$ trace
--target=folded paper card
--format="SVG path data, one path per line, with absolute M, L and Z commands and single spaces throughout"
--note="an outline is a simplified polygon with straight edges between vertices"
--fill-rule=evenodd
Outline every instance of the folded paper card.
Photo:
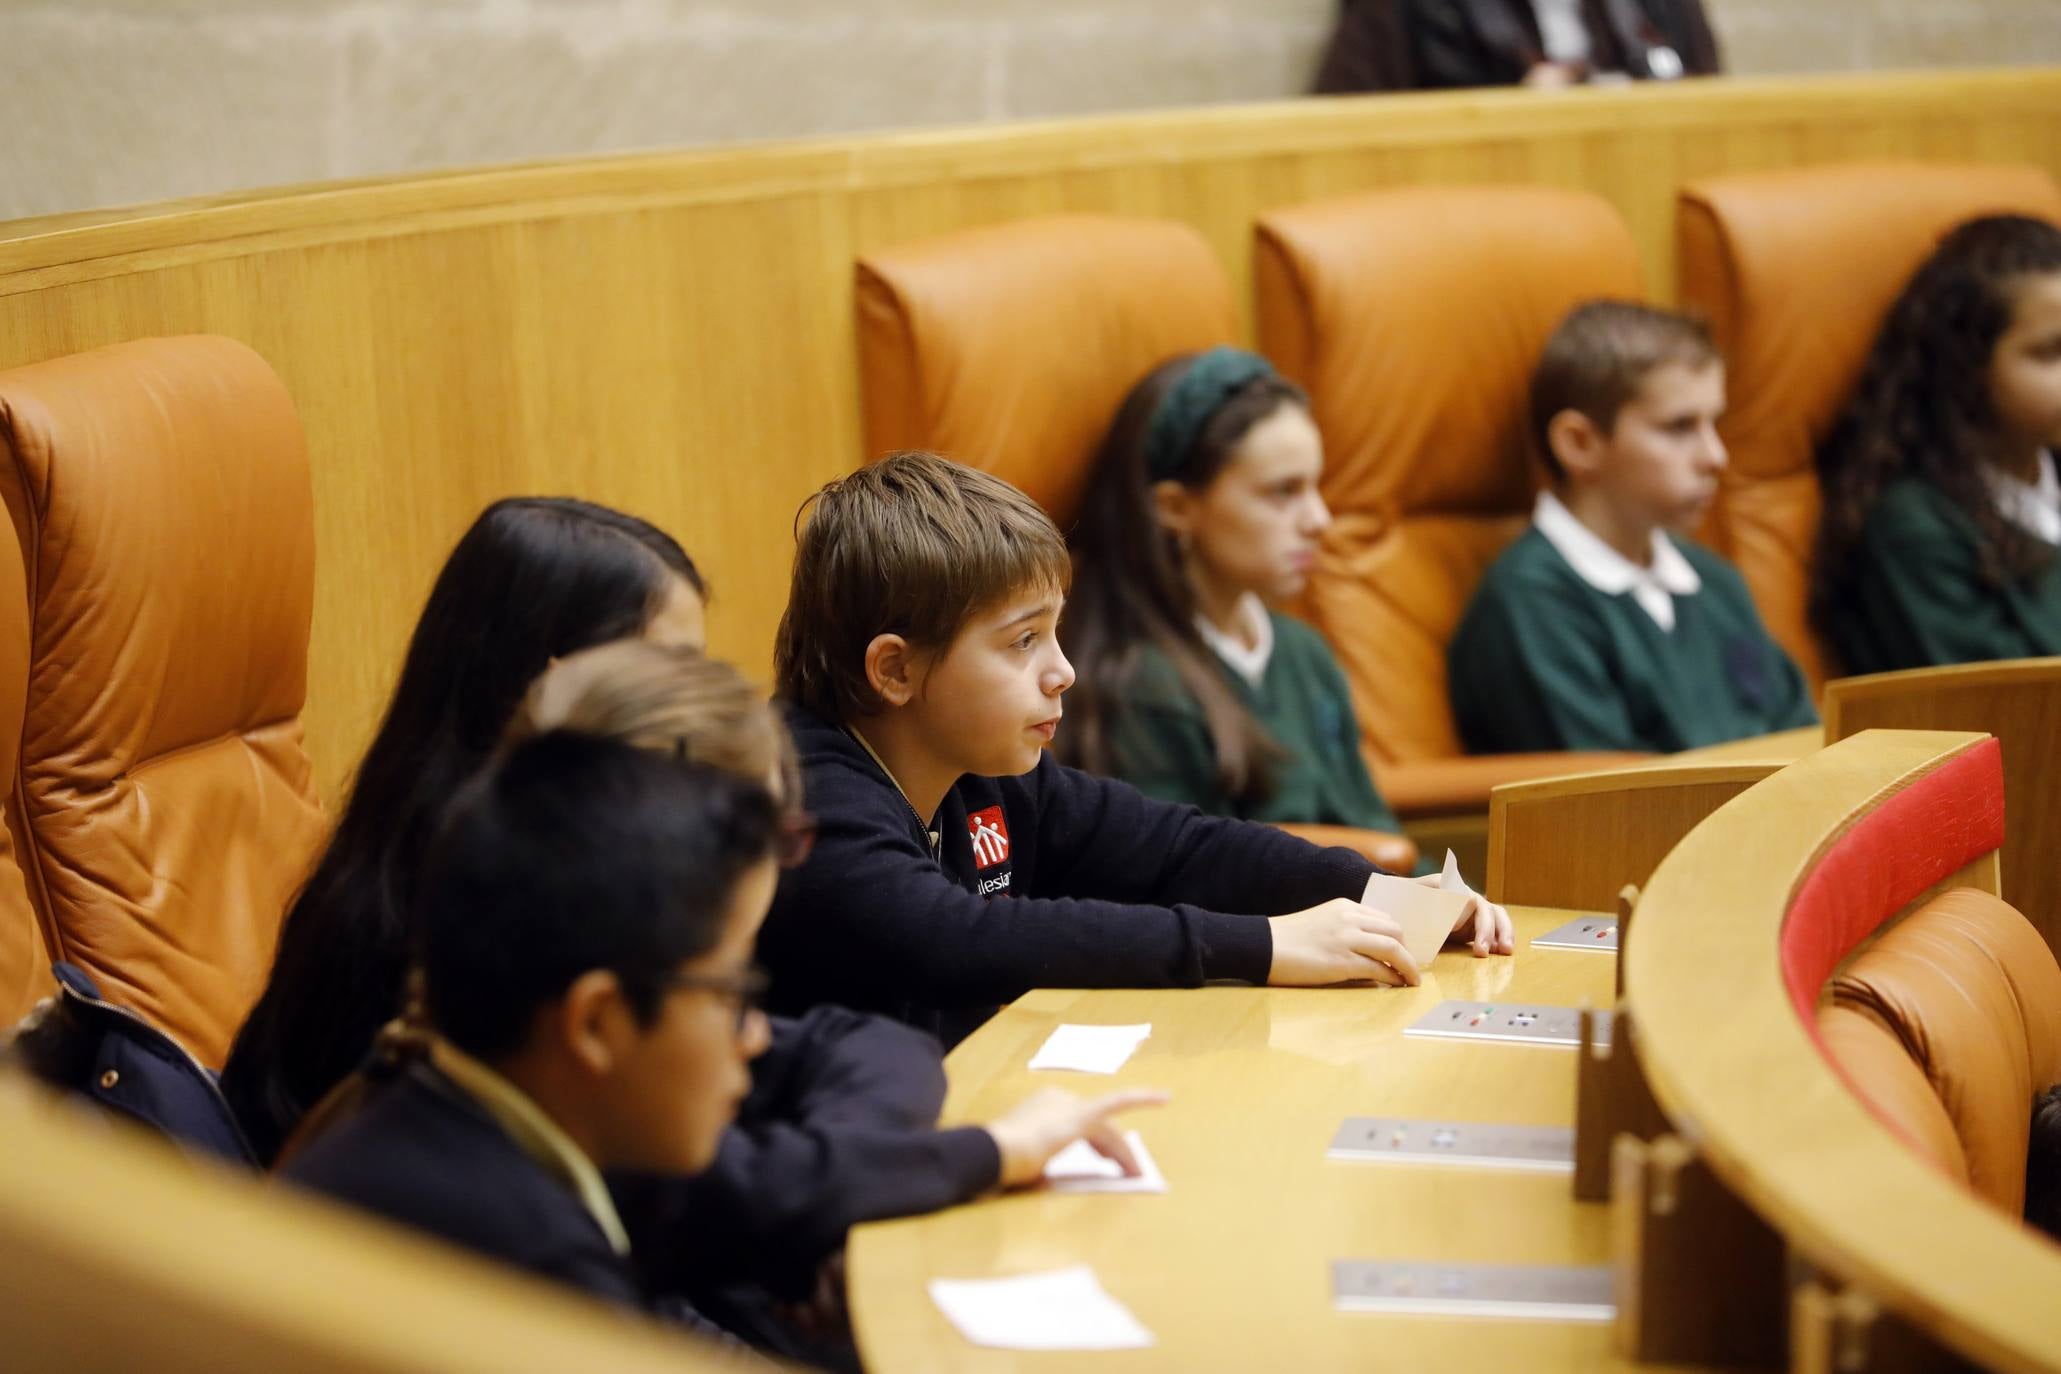
M 1164 1193 L 1168 1186 L 1137 1131 L 1124 1131 L 1123 1136 L 1140 1168 L 1138 1176 L 1125 1176 L 1116 1162 L 1099 1153 L 1084 1140 L 1076 1141 L 1054 1156 L 1046 1165 L 1045 1175 L 1049 1188 L 1062 1192 L 1093 1192 Z
M 1147 1024 L 1118 1026 L 1063 1024 L 1056 1028 L 1031 1059 L 1028 1067 L 1033 1070 L 1067 1070 L 1108 1074 L 1116 1072 L 1150 1034 L 1151 1026 Z
M 962 1280 L 934 1279 L 927 1285 L 934 1302 L 964 1337 L 977 1345 L 1009 1349 L 1044 1350 L 1096 1350 L 1142 1348 L 1154 1345 L 1154 1338 L 1125 1307 L 1103 1289 L 1090 1266 L 1082 1265 L 1066 1269 L 1010 1278 Z
M 1404 945 L 1421 971 L 1427 968 L 1465 912 L 1471 897 L 1469 893 L 1449 891 L 1406 878 L 1377 873 L 1370 878 L 1361 902 L 1388 915 L 1402 927 Z

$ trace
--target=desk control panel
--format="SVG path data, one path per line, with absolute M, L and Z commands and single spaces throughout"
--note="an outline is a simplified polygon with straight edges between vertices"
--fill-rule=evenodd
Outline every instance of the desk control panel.
M 1573 1170 L 1574 1129 L 1566 1127 L 1494 1123 L 1416 1120 L 1380 1117 L 1347 1117 L 1334 1138 L 1327 1154 L 1331 1159 L 1506 1169 L 1565 1174 Z
M 1508 1266 L 1343 1260 L 1332 1262 L 1334 1304 L 1339 1310 L 1453 1317 L 1489 1317 L 1594 1322 L 1609 1322 L 1616 1315 L 1610 1266 Z
M 1405 1028 L 1405 1036 L 1487 1041 L 1574 1048 L 1580 1045 L 1580 1009 L 1572 1007 L 1529 1004 L 1446 1000 Z M 1607 1045 L 1610 1039 L 1611 1012 L 1596 1011 L 1598 1042 Z
M 1563 924 L 1532 939 L 1529 944 L 1534 948 L 1597 951 L 1615 953 L 1619 950 L 1618 924 L 1615 920 L 1602 917 L 1589 917 Z

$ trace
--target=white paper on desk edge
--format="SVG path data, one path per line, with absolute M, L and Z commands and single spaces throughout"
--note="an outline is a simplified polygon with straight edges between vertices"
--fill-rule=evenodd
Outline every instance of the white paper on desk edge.
M 1091 1266 L 1077 1265 L 1064 1269 L 1003 1278 L 931 1280 L 927 1288 L 934 1303 L 964 1338 L 977 1345 L 1003 1349 L 1072 1350 L 1145 1348 L 1156 1343 L 1153 1334 L 1122 1304 L 1102 1287 Z
M 1111 1026 L 1065 1023 L 1055 1028 L 1032 1056 L 1027 1067 L 1033 1070 L 1062 1070 L 1112 1074 L 1122 1067 L 1150 1035 L 1151 1023 L 1126 1026 Z
M 1126 1130 L 1122 1134 L 1141 1170 L 1136 1177 L 1122 1175 L 1119 1165 L 1098 1152 L 1084 1140 L 1075 1141 L 1048 1161 L 1045 1170 L 1047 1185 L 1056 1192 L 1076 1192 L 1164 1193 L 1168 1190 L 1165 1180 L 1137 1130 Z

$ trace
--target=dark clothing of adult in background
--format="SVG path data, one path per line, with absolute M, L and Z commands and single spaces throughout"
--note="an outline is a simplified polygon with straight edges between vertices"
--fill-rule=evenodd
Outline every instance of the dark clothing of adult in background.
M 1519 84 L 1534 66 L 1549 59 L 1532 0 L 1341 0 L 1341 16 L 1315 81 L 1318 94 Z M 1649 57 L 1656 48 L 1670 48 L 1681 62 L 1681 75 L 1712 75 L 1722 70 L 1718 46 L 1700 0 L 1582 0 L 1593 70 L 1623 72 L 1639 80 L 1655 76 Z

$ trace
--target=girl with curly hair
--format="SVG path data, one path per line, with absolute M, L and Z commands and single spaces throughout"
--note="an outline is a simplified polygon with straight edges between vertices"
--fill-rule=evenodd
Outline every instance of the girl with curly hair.
M 1817 455 L 1824 504 L 1811 590 L 1812 619 L 1850 674 L 2061 653 L 2061 484 L 2054 450 L 2061 445 L 2061 227 L 2026 216 L 1992 216 L 1967 222 L 1946 237 L 1893 305 L 1852 399 Z

